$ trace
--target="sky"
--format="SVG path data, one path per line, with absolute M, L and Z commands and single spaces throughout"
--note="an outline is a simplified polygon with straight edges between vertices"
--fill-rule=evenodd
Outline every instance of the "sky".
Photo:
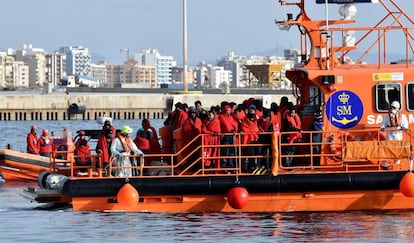
M 100 56 L 112 64 L 121 64 L 126 58 L 126 53 L 119 50 L 126 48 L 130 49 L 131 54 L 142 49 L 158 49 L 162 55 L 173 56 L 178 65 L 182 65 L 183 47 L 183 16 L 183 0 L 25 0 L 14 0 L 10 1 L 2 1 L 2 32 L 0 40 L 0 51 L 9 48 L 20 48 L 25 44 L 31 44 L 36 48 L 42 48 L 49 53 L 63 46 L 80 46 L 87 47 L 93 55 L 93 60 Z M 298 33 L 296 28 L 289 31 L 281 31 L 274 23 L 275 19 L 284 17 L 287 10 L 279 7 L 278 0 L 187 0 L 188 26 L 188 63 L 195 65 L 200 61 L 213 62 L 232 51 L 237 55 L 259 55 L 274 49 L 295 48 L 299 47 Z M 384 16 L 373 11 L 381 6 L 366 4 L 361 4 L 361 8 L 355 17 L 369 21 L 373 19 L 380 19 Z M 315 7 L 314 0 L 309 0 L 311 18 L 315 15 L 320 19 L 324 18 L 325 9 L 323 4 Z M 405 11 L 414 19 L 414 5 L 411 0 L 396 0 Z M 333 4 L 329 6 L 329 17 L 334 18 L 339 17 L 338 10 L 338 5 Z

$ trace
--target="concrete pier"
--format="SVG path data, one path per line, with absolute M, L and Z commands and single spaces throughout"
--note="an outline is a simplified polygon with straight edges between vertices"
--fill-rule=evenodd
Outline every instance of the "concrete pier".
M 220 104 L 221 101 L 231 101 L 239 103 L 251 97 L 262 100 L 264 107 L 269 107 L 273 101 L 279 104 L 281 96 L 288 96 L 289 100 L 293 100 L 293 95 L 279 94 L 203 94 L 200 92 L 174 93 L 73 93 L 31 94 L 15 92 L 0 92 L 0 121 L 48 120 L 96 120 L 98 117 L 105 116 L 111 117 L 116 120 L 120 120 L 141 119 L 145 118 L 154 119 L 164 119 L 172 109 L 174 104 L 179 101 L 187 104 L 193 107 L 196 100 L 200 100 L 207 110 L 211 106 Z

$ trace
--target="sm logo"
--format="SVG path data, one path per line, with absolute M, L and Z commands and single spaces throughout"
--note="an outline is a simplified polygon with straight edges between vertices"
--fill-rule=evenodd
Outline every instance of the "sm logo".
M 362 117 L 363 113 L 363 105 L 360 98 L 354 93 L 350 91 L 346 90 L 341 90 L 334 93 L 328 100 L 326 106 L 326 114 L 330 122 L 336 127 L 342 129 L 346 129 L 351 128 L 358 124 Z

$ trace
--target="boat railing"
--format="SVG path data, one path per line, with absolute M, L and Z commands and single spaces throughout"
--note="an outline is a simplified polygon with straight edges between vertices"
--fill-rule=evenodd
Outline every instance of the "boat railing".
M 124 169 L 132 170 L 130 177 L 170 176 L 199 176 L 212 175 L 223 176 L 246 175 L 275 175 L 287 173 L 313 173 L 355 171 L 377 171 L 382 170 L 381 165 L 384 161 L 390 161 L 401 160 L 400 164 L 391 169 L 396 170 L 406 170 L 411 162 L 414 155 L 412 149 L 414 134 L 409 130 L 404 131 L 404 139 L 400 141 L 391 141 L 385 140 L 385 135 L 377 128 L 369 128 L 360 130 L 336 131 L 301 131 L 301 138 L 292 143 L 288 143 L 288 138 L 299 132 L 269 132 L 256 134 L 238 133 L 209 135 L 201 134 L 193 139 L 188 143 L 179 148 L 177 152 L 169 154 L 163 153 L 146 153 L 144 157 L 137 155 L 127 155 L 132 164 L 126 166 L 116 161 L 120 159 L 112 156 L 108 165 L 104 166 L 101 154 L 93 154 L 86 157 L 89 163 L 85 164 L 78 164 L 79 156 L 73 155 L 72 161 L 64 161 L 57 159 L 63 151 L 55 151 L 51 159 L 51 168 L 57 171 L 64 166 L 70 166 L 70 176 L 90 177 L 117 176 L 117 171 Z M 244 136 L 259 135 L 260 139 L 256 142 L 246 144 L 242 143 Z M 220 138 L 230 136 L 234 142 L 227 144 L 220 144 Z M 209 136 L 217 136 L 216 144 L 206 142 Z M 318 133 L 322 139 L 316 142 L 312 137 Z M 230 166 L 223 166 L 225 161 L 231 161 Z M 285 162 L 291 160 L 290 164 Z

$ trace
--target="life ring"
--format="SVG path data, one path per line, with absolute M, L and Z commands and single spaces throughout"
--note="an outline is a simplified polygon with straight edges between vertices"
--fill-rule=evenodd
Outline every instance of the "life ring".
M 329 156 L 335 161 L 340 162 L 342 161 L 342 157 L 344 145 L 344 142 L 349 141 L 355 141 L 355 137 L 351 134 L 348 132 L 343 133 L 339 132 L 330 136 L 329 140 L 330 144 L 330 152 L 332 156 Z

